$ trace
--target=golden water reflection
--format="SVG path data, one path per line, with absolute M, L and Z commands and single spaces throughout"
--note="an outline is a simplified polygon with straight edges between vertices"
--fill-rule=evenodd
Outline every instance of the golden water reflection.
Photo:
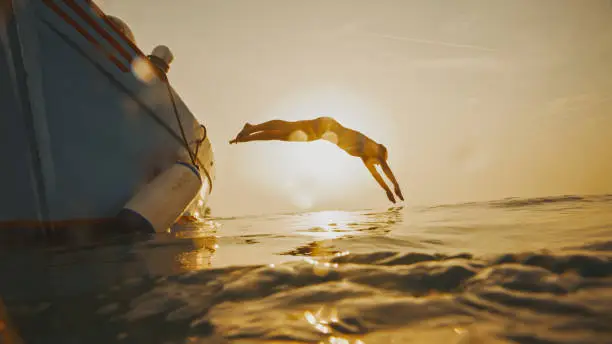
M 194 249 L 189 251 L 179 253 L 176 258 L 176 260 L 179 264 L 182 271 L 196 271 L 211 267 L 213 257 L 218 247 L 217 242 L 217 236 L 206 236 L 208 237 L 191 238 L 192 244 L 194 245 Z
M 295 247 L 290 250 L 284 251 L 281 255 L 303 256 L 314 257 L 327 257 L 347 254 L 350 252 L 340 250 L 334 247 L 334 241 L 345 238 L 349 238 L 359 236 L 380 235 L 384 235 L 390 231 L 392 226 L 402 221 L 402 208 L 392 208 L 386 211 L 376 212 L 321 211 L 301 214 L 295 218 L 297 222 L 292 225 L 296 228 L 295 233 L 303 236 L 312 237 L 314 241 Z
M 333 240 L 358 233 L 358 225 L 363 219 L 358 215 L 354 213 L 343 211 L 322 211 L 302 214 L 295 225 L 297 234 L 314 238 L 315 241 L 310 242 L 281 253 L 281 255 L 316 257 L 323 257 L 344 254 L 333 247 Z M 327 267 L 323 266 L 316 266 L 314 271 L 324 273 Z
M 350 212 L 342 211 L 322 211 L 303 214 L 300 220 L 301 224 L 299 227 L 308 227 L 300 233 L 304 234 L 305 232 L 307 235 L 318 238 L 329 239 L 339 238 L 349 234 L 354 233 L 356 229 L 359 229 L 359 224 L 365 222 L 366 218 L 362 215 Z
M 340 322 L 337 308 L 333 306 L 321 306 L 316 312 L 306 311 L 304 313 L 304 319 L 319 332 L 323 334 L 331 334 L 333 331 L 330 325 L 336 323 Z M 334 335 L 330 335 L 327 339 L 327 343 L 334 344 L 364 344 L 364 341 L 360 339 L 353 339 Z
M 218 239 L 216 235 L 216 230 L 220 225 L 214 221 L 197 217 L 182 217 L 172 229 L 171 234 L 175 238 L 187 241 L 191 247 L 187 250 L 182 250 L 176 255 L 175 260 L 178 265 L 179 270 L 185 272 L 201 270 L 212 266 L 212 260 L 218 248 Z
M 383 211 L 324 211 L 286 215 L 264 216 L 251 218 L 229 219 L 213 219 L 185 217 L 167 234 L 176 239 L 180 239 L 180 243 L 174 242 L 168 250 L 172 250 L 174 266 L 182 271 L 195 271 L 212 267 L 236 264 L 268 264 L 303 258 L 321 258 L 320 263 L 312 265 L 314 273 L 323 276 L 333 271 L 334 266 L 323 262 L 329 258 L 349 254 L 348 248 L 341 240 L 364 236 L 385 236 L 395 224 L 402 221 L 402 208 L 394 208 Z M 222 222 L 226 224 L 221 237 L 217 237 L 217 231 Z M 219 250 L 219 240 L 223 240 L 223 250 Z
M 389 230 L 392 225 L 402 221 L 402 206 L 395 208 L 391 208 L 385 211 L 377 212 L 360 212 L 338 211 L 323 211 L 301 214 L 299 218 L 298 229 L 307 229 L 306 231 L 310 236 L 329 238 L 338 238 L 349 234 L 364 233 L 379 230 L 385 232 Z

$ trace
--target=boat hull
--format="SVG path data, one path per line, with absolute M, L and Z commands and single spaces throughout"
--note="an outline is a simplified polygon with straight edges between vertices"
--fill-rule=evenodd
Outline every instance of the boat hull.
M 0 171 L 0 236 L 9 233 L 24 237 L 22 229 L 39 229 L 47 233 L 68 228 L 89 228 L 112 223 L 115 216 L 137 191 L 177 161 L 189 159 L 185 139 L 191 152 L 198 151 L 197 162 L 203 175 L 202 199 L 205 203 L 212 189 L 214 173 L 212 148 L 205 129 L 174 90 L 167 85 L 141 51 L 112 25 L 94 4 L 85 0 L 47 1 L 15 0 L 2 3 L 0 21 L 0 107 L 3 111 L 0 121 L 0 152 L 4 166 Z M 172 97 L 176 102 L 176 111 L 172 104 Z M 183 140 L 181 125 L 185 135 Z

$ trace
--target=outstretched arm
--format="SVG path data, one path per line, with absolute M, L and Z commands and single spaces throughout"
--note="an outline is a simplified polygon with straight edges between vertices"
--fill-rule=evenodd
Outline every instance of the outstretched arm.
M 396 195 L 403 201 L 404 199 L 399 185 L 387 162 L 383 160 L 380 163 L 382 169 L 385 174 L 389 180 L 393 183 Z
M 373 162 L 370 161 L 365 159 L 362 159 L 362 160 L 370 173 L 378 183 L 385 191 L 389 200 L 393 203 L 396 203 L 395 199 L 393 194 L 389 188 L 385 183 L 380 175 L 376 169 Z

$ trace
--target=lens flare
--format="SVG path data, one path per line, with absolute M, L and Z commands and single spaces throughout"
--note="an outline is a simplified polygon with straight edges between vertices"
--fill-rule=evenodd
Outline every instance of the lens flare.
M 155 76 L 155 71 L 152 69 L 154 68 L 149 61 L 144 58 L 140 57 L 136 57 L 132 63 L 132 72 L 138 79 L 144 83 L 150 83 Z
M 289 136 L 289 141 L 296 142 L 304 142 L 308 140 L 308 136 L 307 135 L 304 131 L 300 130 L 295 130 L 297 131 L 293 131 Z
M 326 131 L 322 136 L 322 139 L 330 142 L 334 144 L 337 144 L 338 142 L 338 137 L 336 133 L 330 131 Z

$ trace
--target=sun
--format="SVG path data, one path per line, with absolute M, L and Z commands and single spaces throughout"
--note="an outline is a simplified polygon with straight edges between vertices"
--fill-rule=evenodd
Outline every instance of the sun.
M 292 138 L 294 142 L 269 142 L 266 151 L 276 158 L 265 167 L 274 172 L 268 174 L 269 182 L 282 189 L 283 196 L 295 206 L 305 210 L 313 208 L 319 203 L 334 199 L 359 185 L 367 177 L 361 160 L 349 155 L 334 144 L 336 140 L 333 133 L 324 135 L 324 139 L 305 143 L 305 135 L 296 132 Z M 361 131 L 368 135 L 384 132 L 385 127 L 375 121 L 373 106 L 356 95 L 336 89 L 322 90 L 301 93 L 288 98 L 279 103 L 263 121 L 271 119 L 296 120 L 310 119 L 322 116 L 333 117 L 344 125 Z
M 310 209 L 320 202 L 333 197 L 335 194 L 342 193 L 358 184 L 355 171 L 355 165 L 360 162 L 349 156 L 330 142 L 321 141 L 313 142 L 298 142 L 282 143 L 283 147 L 278 147 L 278 154 L 283 165 L 277 169 L 278 173 L 276 177 L 284 194 L 293 205 L 301 209 Z

